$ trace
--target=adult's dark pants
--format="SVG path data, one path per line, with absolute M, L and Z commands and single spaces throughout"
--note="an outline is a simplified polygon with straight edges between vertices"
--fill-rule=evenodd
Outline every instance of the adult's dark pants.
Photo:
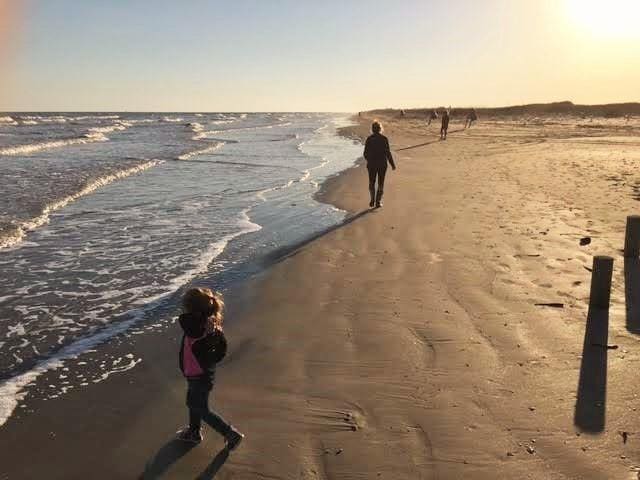
M 189 378 L 186 402 L 189 410 L 189 427 L 195 430 L 199 429 L 203 420 L 221 435 L 226 436 L 229 434 L 231 427 L 222 417 L 209 409 L 208 399 L 213 386 L 212 382 L 206 378 Z
M 371 197 L 371 203 L 378 203 L 381 201 L 384 189 L 384 182 L 387 168 L 386 163 L 383 165 L 367 165 L 367 167 L 369 178 L 369 189 Z M 377 181 L 377 193 L 376 190 L 376 179 Z

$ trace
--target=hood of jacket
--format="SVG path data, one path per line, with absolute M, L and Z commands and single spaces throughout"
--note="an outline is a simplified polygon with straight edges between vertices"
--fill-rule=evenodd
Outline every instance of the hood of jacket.
M 184 332 L 188 337 L 197 338 L 202 337 L 205 332 L 206 320 L 200 315 L 195 315 L 191 313 L 184 313 L 179 316 L 179 323 Z

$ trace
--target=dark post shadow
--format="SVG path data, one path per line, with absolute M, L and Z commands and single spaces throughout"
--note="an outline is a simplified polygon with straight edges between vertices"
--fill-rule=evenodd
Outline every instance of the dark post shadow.
M 604 430 L 605 423 L 606 403 L 608 339 L 608 328 L 609 314 L 608 309 L 589 308 L 586 325 L 576 404 L 574 418 L 574 424 L 583 431 L 590 433 L 598 433 Z
M 178 440 L 174 438 L 164 444 L 147 463 L 143 472 L 138 478 L 138 480 L 154 480 L 162 477 L 172 465 L 196 446 L 195 444 Z
M 217 473 L 227 460 L 229 456 L 229 451 L 224 447 L 216 456 L 206 469 L 195 479 L 198 480 L 209 480 L 214 478 Z
M 640 334 L 640 258 L 624 258 L 625 289 L 626 311 L 626 327 L 629 332 L 636 334 Z

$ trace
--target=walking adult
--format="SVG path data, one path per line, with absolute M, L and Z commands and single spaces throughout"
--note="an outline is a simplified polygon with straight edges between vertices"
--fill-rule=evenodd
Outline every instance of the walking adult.
M 449 115 L 449 109 L 445 109 L 442 115 L 441 130 L 440 129 L 441 140 L 446 140 L 449 123 L 450 116 Z
M 477 114 L 474 108 L 472 108 L 470 112 L 468 114 L 465 121 L 465 129 L 470 128 L 473 122 L 478 120 L 477 119 Z
M 382 126 L 379 121 L 374 121 L 371 128 L 372 134 L 366 139 L 363 157 L 366 159 L 369 180 L 370 202 L 369 206 L 378 208 L 382 206 L 382 200 L 387 163 L 389 163 L 394 171 L 396 168 L 390 149 L 388 139 L 382 133 Z M 377 181 L 377 192 L 376 189 L 376 179 Z
M 430 126 L 432 120 L 436 120 L 438 117 L 436 110 L 431 110 L 431 111 L 428 116 L 428 121 L 427 126 Z

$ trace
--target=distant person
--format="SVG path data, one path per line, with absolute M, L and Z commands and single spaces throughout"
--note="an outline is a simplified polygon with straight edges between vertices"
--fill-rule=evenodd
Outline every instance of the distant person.
M 179 352 L 179 364 L 188 384 L 186 402 L 189 412 L 189 425 L 178 432 L 177 439 L 197 444 L 202 441 L 201 421 L 203 420 L 225 438 L 227 452 L 235 449 L 245 436 L 208 408 L 208 398 L 214 384 L 216 364 L 226 355 L 227 343 L 222 329 L 224 303 L 221 295 L 206 288 L 192 288 L 185 293 L 183 300 L 184 313 L 179 317 L 179 322 L 184 332 Z
M 445 109 L 442 115 L 441 126 L 440 134 L 441 136 L 441 140 L 446 140 L 447 136 L 448 129 L 450 116 L 450 107 L 449 109 Z
M 473 122 L 478 120 L 477 119 L 477 114 L 474 108 L 468 114 L 465 121 L 465 129 L 470 128 Z
M 369 206 L 378 208 L 382 206 L 382 200 L 385 176 L 387 168 L 387 161 L 395 171 L 396 167 L 390 149 L 388 139 L 382 133 L 382 126 L 378 121 L 374 121 L 371 128 L 373 134 L 368 137 L 366 141 L 363 155 L 366 160 L 369 179 L 370 202 Z M 377 180 L 377 193 L 376 190 L 376 178 Z
M 432 120 L 436 120 L 438 117 L 437 111 L 435 110 L 431 110 L 431 111 L 429 114 L 427 126 L 428 125 L 429 127 L 432 121 Z

